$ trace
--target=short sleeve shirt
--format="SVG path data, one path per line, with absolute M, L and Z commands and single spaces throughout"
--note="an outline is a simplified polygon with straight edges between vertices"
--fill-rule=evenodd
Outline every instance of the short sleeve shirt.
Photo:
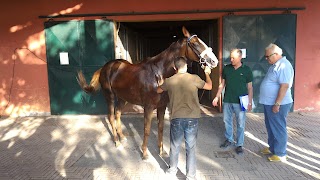
M 198 95 L 198 89 L 202 89 L 206 83 L 199 76 L 187 73 L 178 73 L 164 80 L 164 83 L 160 86 L 164 91 L 168 91 L 169 98 L 170 100 L 169 104 L 169 108 L 171 115 L 171 119 L 180 118 L 200 118 L 201 115 L 200 106 Z
M 245 95 L 248 94 L 248 90 L 247 85 L 248 83 L 252 82 L 253 78 L 252 72 L 250 68 L 247 66 L 243 64 L 239 68 L 235 69 L 232 65 L 233 64 L 229 64 L 223 67 L 222 77 L 225 81 L 225 92 L 223 102 L 230 103 L 240 103 L 239 96 Z
M 292 66 L 290 62 L 287 60 L 285 56 L 279 60 L 274 64 L 269 67 L 268 71 L 263 80 L 260 86 L 260 91 L 259 102 L 260 104 L 269 105 L 274 105 L 280 88 L 280 85 L 285 83 L 289 84 L 289 87 L 283 99 L 282 100 L 281 105 L 292 103 L 293 101 L 291 93 L 291 89 L 293 82 L 294 75 L 294 71 Z

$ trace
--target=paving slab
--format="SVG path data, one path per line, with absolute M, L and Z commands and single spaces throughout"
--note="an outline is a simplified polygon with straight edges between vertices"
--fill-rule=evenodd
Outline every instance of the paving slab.
M 162 157 L 158 155 L 157 138 L 157 122 L 154 117 L 148 145 L 149 160 L 142 160 L 141 146 L 143 138 L 143 115 L 139 113 L 127 113 L 122 116 L 123 127 L 127 140 L 117 149 L 113 143 L 109 123 L 104 116 L 90 116 L 86 115 L 70 116 L 20 117 L 9 117 L 0 119 L 0 179 L 72 179 L 76 180 L 85 179 L 93 180 L 117 179 L 121 180 L 158 179 L 167 179 L 164 172 L 169 162 L 169 121 L 166 115 L 164 130 L 164 149 L 166 154 Z M 244 155 L 237 155 L 233 148 L 226 150 L 220 149 L 219 145 L 224 141 L 224 126 L 221 113 L 212 113 L 204 111 L 203 116 L 200 121 L 197 148 L 197 179 L 201 180 L 222 179 L 244 179 L 248 180 L 281 179 L 320 179 L 320 113 L 290 113 L 288 117 L 288 132 L 289 136 L 288 147 L 288 163 L 268 162 L 267 156 L 259 153 L 260 149 L 266 147 L 267 136 L 262 113 L 247 113 L 244 151 Z M 179 171 L 175 179 L 185 179 L 185 150 L 183 144 L 179 159 Z

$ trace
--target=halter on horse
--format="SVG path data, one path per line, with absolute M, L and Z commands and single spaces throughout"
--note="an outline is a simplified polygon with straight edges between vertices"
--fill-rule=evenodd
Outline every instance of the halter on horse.
M 87 83 L 81 71 L 78 74 L 78 83 L 85 92 L 90 93 L 97 91 L 101 87 L 108 105 L 108 116 L 116 146 L 120 145 L 119 137 L 121 141 L 126 139 L 122 132 L 120 115 L 121 117 L 121 111 L 126 102 L 143 106 L 144 108 L 144 137 L 142 147 L 142 155 L 144 160 L 148 157 L 147 150 L 148 138 L 150 134 L 152 115 L 153 110 L 157 108 L 158 130 L 158 145 L 161 156 L 163 152 L 163 126 L 165 109 L 169 99 L 167 93 L 158 94 L 156 91 L 159 79 L 171 77 L 175 72 L 173 62 L 174 59 L 179 56 L 184 56 L 188 59 L 194 61 L 199 62 L 202 67 L 207 66 L 213 68 L 217 66 L 218 60 L 207 45 L 195 35 L 191 35 L 184 26 L 182 30 L 185 37 L 170 45 L 166 50 L 155 56 L 147 59 L 137 64 L 132 64 L 127 61 L 122 59 L 112 60 L 108 62 L 101 68 L 95 72 L 89 85 Z M 117 122 L 115 124 L 115 118 Z
M 205 66 L 207 66 L 211 69 L 215 68 L 216 67 L 218 62 L 217 59 L 214 54 L 212 51 L 212 48 L 208 47 L 201 39 L 198 39 L 202 44 L 206 46 L 206 49 L 200 53 L 196 53 L 197 49 L 193 47 L 193 46 L 190 42 L 190 41 L 193 37 L 197 37 L 197 35 L 191 35 L 187 40 L 188 44 L 198 56 L 199 58 L 199 64 L 200 64 L 202 69 L 204 69 Z M 215 57 L 214 59 L 211 59 L 211 57 Z M 206 57 L 208 58 L 205 58 Z

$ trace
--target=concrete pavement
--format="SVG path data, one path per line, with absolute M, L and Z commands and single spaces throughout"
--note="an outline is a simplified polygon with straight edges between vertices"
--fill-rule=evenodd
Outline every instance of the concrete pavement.
M 143 133 L 143 114 L 127 114 L 122 117 L 124 131 L 128 140 L 119 148 L 115 148 L 111 135 L 109 124 L 103 116 L 61 116 L 4 118 L 0 119 L 0 180 L 13 179 L 90 179 L 98 180 L 113 179 L 136 179 L 166 179 L 164 172 L 169 161 L 168 155 L 163 157 L 158 156 L 157 139 L 157 122 L 153 121 L 148 147 L 149 151 L 149 159 L 144 162 L 141 158 L 141 148 Z M 225 151 L 218 147 L 224 140 L 224 127 L 221 114 L 217 113 L 212 114 L 204 110 L 203 117 L 200 122 L 197 149 L 197 178 L 201 180 L 222 179 L 244 179 L 248 180 L 259 179 L 320 179 L 320 113 L 290 113 L 288 120 L 289 141 L 288 146 L 288 162 L 284 163 L 274 162 L 268 162 L 267 157 L 258 151 L 266 146 L 267 136 L 264 124 L 263 114 L 253 113 L 247 113 L 247 119 L 245 136 L 245 151 L 243 155 L 237 155 L 233 148 Z M 177 179 L 185 179 L 185 148 L 181 149 Z M 164 151 L 169 155 L 169 122 L 167 118 L 164 129 Z

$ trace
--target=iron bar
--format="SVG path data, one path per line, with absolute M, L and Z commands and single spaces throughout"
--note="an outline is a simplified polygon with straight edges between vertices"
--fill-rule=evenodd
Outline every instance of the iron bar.
M 190 14 L 211 13 L 221 13 L 226 12 L 224 13 L 244 12 L 248 12 L 269 11 L 283 11 L 288 12 L 296 10 L 304 10 L 307 8 L 303 7 L 290 7 L 286 8 L 256 8 L 248 9 L 250 8 L 240 9 L 225 9 L 205 10 L 195 10 L 175 11 L 169 11 L 149 12 L 137 12 L 133 11 L 129 12 L 123 12 L 103 13 L 96 13 L 90 14 L 92 13 L 86 14 L 69 14 L 49 15 L 41 15 L 37 17 L 42 18 L 51 18 L 49 19 L 58 18 L 64 18 L 85 17 L 94 17 L 98 16 L 99 17 L 120 16 L 127 16 L 148 15 L 159 15 L 186 14 Z

